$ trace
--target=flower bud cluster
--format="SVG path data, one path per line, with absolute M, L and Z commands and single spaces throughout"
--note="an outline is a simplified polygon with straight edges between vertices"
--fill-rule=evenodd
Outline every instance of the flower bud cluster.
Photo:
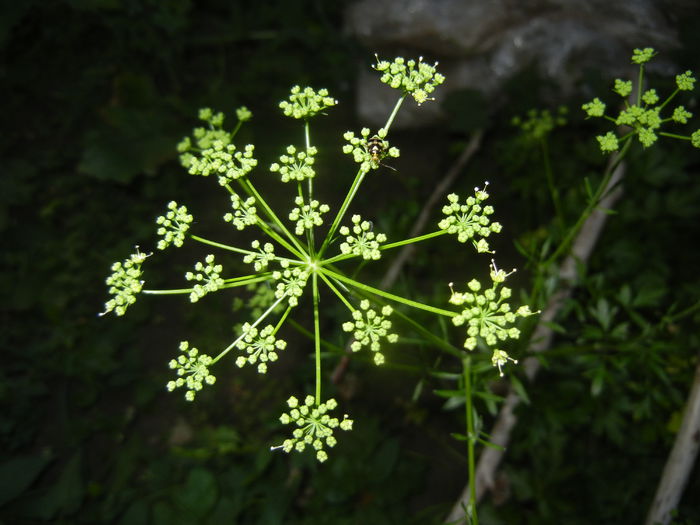
M 315 226 L 319 226 L 323 224 L 321 214 L 329 212 L 330 208 L 327 204 L 321 204 L 316 200 L 311 200 L 309 204 L 304 204 L 304 198 L 298 195 L 295 199 L 296 207 L 289 213 L 289 219 L 296 222 L 295 233 L 301 236 L 306 230 L 310 230 Z
M 244 176 L 252 170 L 257 164 L 257 160 L 253 158 L 254 146 L 249 144 L 245 146 L 244 151 L 236 151 L 235 145 L 231 144 L 226 144 L 222 141 L 218 140 L 213 142 L 212 147 L 203 150 L 200 157 L 191 157 L 188 172 L 193 175 L 209 176 L 211 174 L 218 175 L 218 182 L 222 187 L 234 180 Z
M 129 259 L 127 259 L 122 262 L 116 262 L 111 266 L 112 273 L 106 280 L 106 284 L 109 286 L 108 293 L 114 297 L 105 303 L 105 311 L 100 314 L 102 316 L 114 310 L 116 315 L 121 316 L 125 314 L 127 308 L 136 301 L 136 296 L 142 289 L 144 282 L 140 278 L 142 274 L 141 265 L 150 254 L 146 254 L 140 253 L 137 245 L 136 253 L 131 255 Z
M 368 347 L 374 354 L 374 361 L 376 365 L 382 365 L 385 361 L 384 355 L 380 352 L 381 348 L 381 342 L 383 339 L 390 343 L 395 343 L 398 339 L 398 335 L 394 333 L 388 333 L 392 325 L 391 321 L 387 318 L 393 311 L 389 305 L 382 307 L 381 314 L 370 307 L 370 303 L 367 299 L 360 302 L 360 308 L 352 312 L 353 321 L 346 322 L 342 326 L 343 330 L 347 332 L 353 332 L 354 341 L 351 345 L 352 351 L 356 352 L 360 350 L 364 347 Z
M 201 390 L 204 384 L 213 385 L 216 380 L 215 376 L 210 373 L 208 368 L 214 360 L 206 354 L 200 354 L 197 348 L 189 348 L 189 344 L 186 340 L 180 343 L 179 348 L 182 353 L 177 359 L 172 359 L 169 363 L 169 368 L 176 370 L 178 377 L 176 380 L 168 382 L 166 386 L 168 391 L 172 391 L 177 388 L 185 387 L 187 391 L 184 398 L 188 401 L 193 401 L 195 397 L 196 392 Z
M 514 325 L 518 317 L 526 317 L 532 314 L 528 306 L 523 306 L 513 313 L 507 300 L 511 297 L 512 290 L 501 285 L 510 274 L 498 269 L 492 261 L 490 276 L 493 283 L 492 287 L 482 291 L 482 285 L 475 279 L 471 280 L 467 285 L 468 292 L 455 292 L 450 283 L 452 291 L 449 303 L 464 307 L 462 311 L 452 319 L 454 326 L 467 325 L 467 337 L 464 343 L 464 347 L 469 350 L 476 348 L 478 341 L 482 340 L 487 346 L 494 347 L 501 341 L 519 338 L 520 332 Z M 503 350 L 494 349 L 493 366 L 498 366 L 501 373 L 501 366 L 506 363 L 509 358 Z
M 275 291 L 275 297 L 279 299 L 287 296 L 289 305 L 293 307 L 298 305 L 298 299 L 303 293 L 309 274 L 299 267 L 289 268 L 285 260 L 281 262 L 284 270 L 273 272 L 272 276 L 274 280 L 278 281 Z
M 560 106 L 557 111 L 557 115 L 553 115 L 551 111 L 547 109 L 540 110 L 532 109 L 528 111 L 525 117 L 514 117 L 511 122 L 515 126 L 519 127 L 525 136 L 533 140 L 538 141 L 545 138 L 557 127 L 563 126 L 567 123 L 566 116 L 569 110 L 564 106 Z
M 291 90 L 291 94 L 288 101 L 284 101 L 280 102 L 279 106 L 283 111 L 284 115 L 297 119 L 307 119 L 312 117 L 326 109 L 337 104 L 337 100 L 329 96 L 328 89 L 321 89 L 316 92 L 311 87 L 307 87 L 302 90 L 299 86 L 294 86 Z
M 382 74 L 380 81 L 396 89 L 400 89 L 405 93 L 410 94 L 419 105 L 428 100 L 435 100 L 429 96 L 434 90 L 436 86 L 443 83 L 446 78 L 441 74 L 436 72 L 437 62 L 432 65 L 423 62 L 421 56 L 417 62 L 411 59 L 407 61 L 401 57 L 395 58 L 393 62 L 381 61 L 377 56 L 377 64 L 372 67 Z
M 284 350 L 287 344 L 284 340 L 276 339 L 273 325 L 268 325 L 260 331 L 246 322 L 242 327 L 243 337 L 236 345 L 238 349 L 246 352 L 247 356 L 239 356 L 236 360 L 236 365 L 241 368 L 247 364 L 253 365 L 258 363 L 257 369 L 258 373 L 263 374 L 267 373 L 267 362 L 275 362 L 278 358 L 277 351 Z
M 280 420 L 282 424 L 295 426 L 290 439 L 286 439 L 281 445 L 272 448 L 281 448 L 288 453 L 294 450 L 301 452 L 308 446 L 316 450 L 316 457 L 319 462 L 324 462 L 329 457 L 323 447 L 333 448 L 337 442 L 333 434 L 336 428 L 346 431 L 352 430 L 353 421 L 344 415 L 342 421 L 335 417 L 331 417 L 328 413 L 337 407 L 337 402 L 332 398 L 323 403 L 316 405 L 314 397 L 309 395 L 305 397 L 304 404 L 300 405 L 299 400 L 293 396 L 287 400 L 290 411 L 281 415 Z
M 257 240 L 253 240 L 251 245 L 254 250 L 258 250 L 258 252 L 245 255 L 243 259 L 244 263 L 248 264 L 253 263 L 255 271 L 261 271 L 265 270 L 270 262 L 275 259 L 274 250 L 274 246 L 270 243 L 265 243 L 261 249 L 261 243 Z
M 340 235 L 346 236 L 345 242 L 341 244 L 339 248 L 343 254 L 352 254 L 361 257 L 366 260 L 377 260 L 381 258 L 380 244 L 386 242 L 386 235 L 381 233 L 377 234 L 371 231 L 373 225 L 368 221 L 362 221 L 360 215 L 353 215 L 351 219 L 353 224 L 352 230 L 346 226 L 342 226 L 339 230 Z
M 157 217 L 156 222 L 160 226 L 157 231 L 157 235 L 164 236 L 159 241 L 157 245 L 158 249 L 163 250 L 172 244 L 178 247 L 182 246 L 187 232 L 193 220 L 192 215 L 188 214 L 187 206 L 178 206 L 175 201 L 171 201 L 168 205 L 168 212 L 163 216 Z
M 312 146 L 303 151 L 299 151 L 291 145 L 286 148 L 287 154 L 280 156 L 280 163 L 273 163 L 270 167 L 270 172 L 280 172 L 282 182 L 297 181 L 314 178 L 315 173 L 312 167 L 315 161 L 314 157 L 317 152 L 317 148 Z
M 684 106 L 678 106 L 673 109 L 670 117 L 664 119 L 661 115 L 661 111 L 678 91 L 684 91 L 693 90 L 695 79 L 689 70 L 684 73 L 676 76 L 676 90 L 665 102 L 661 103 L 660 98 L 655 89 L 648 89 L 640 94 L 636 103 L 631 103 L 626 99 L 625 105 L 615 118 L 605 116 L 606 105 L 597 97 L 590 102 L 583 104 L 582 108 L 588 117 L 603 117 L 613 121 L 617 127 L 621 126 L 630 128 L 644 148 L 654 144 L 658 139 L 659 131 L 664 123 L 670 121 L 680 124 L 686 124 L 692 114 L 686 110 Z M 620 148 L 620 140 L 625 140 L 629 134 L 628 130 L 622 130 L 623 138 L 619 140 L 617 134 L 611 131 L 596 137 L 602 152 L 609 153 L 616 151 Z M 642 50 L 636 48 L 633 53 L 632 62 L 642 67 L 656 54 L 652 48 L 646 48 Z M 633 83 L 629 80 L 616 79 L 614 84 L 613 91 L 622 97 L 628 99 L 633 91 Z M 691 142 L 694 146 L 698 147 L 691 136 Z M 700 130 L 694 132 L 700 134 Z
M 492 206 L 483 206 L 482 204 L 490 195 L 485 191 L 488 184 L 486 182 L 483 189 L 475 188 L 475 193 L 473 197 L 468 197 L 465 203 L 460 204 L 458 194 L 452 194 L 448 195 L 449 204 L 442 207 L 442 212 L 446 216 L 437 226 L 451 234 L 456 234 L 458 241 L 463 243 L 471 239 L 476 249 L 480 253 L 490 252 L 489 246 L 486 239 L 492 232 L 499 233 L 503 227 L 497 222 L 491 222 L 489 216 L 493 214 L 494 210 Z M 477 241 L 473 239 L 477 236 L 482 238 Z
M 247 226 L 256 224 L 258 220 L 257 211 L 255 205 L 255 200 L 252 196 L 244 200 L 237 194 L 235 193 L 231 195 L 232 208 L 235 211 L 225 214 L 223 218 L 226 222 L 230 222 L 235 226 L 237 230 L 242 230 Z
M 197 262 L 194 268 L 197 273 L 191 272 L 187 272 L 185 276 L 186 280 L 191 281 L 195 281 L 202 284 L 195 284 L 190 295 L 190 301 L 194 303 L 210 292 L 215 292 L 224 285 L 224 281 L 220 275 L 223 269 L 221 264 L 215 264 L 215 258 L 213 254 L 208 254 L 205 259 L 205 263 Z

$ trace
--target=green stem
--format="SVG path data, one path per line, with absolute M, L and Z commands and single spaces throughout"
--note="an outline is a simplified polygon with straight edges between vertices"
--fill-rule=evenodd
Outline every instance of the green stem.
M 168 295 L 183 294 L 187 293 L 188 294 L 193 292 L 193 288 L 186 289 L 179 289 L 157 290 L 141 290 L 141 294 L 156 295 Z
M 641 107 L 641 100 L 643 89 L 643 82 L 644 64 L 640 64 L 638 79 L 636 98 L 636 104 Z
M 445 230 L 439 230 L 434 232 L 415 237 L 402 240 L 380 246 L 379 250 L 386 250 L 402 246 L 407 244 L 411 244 L 422 241 L 437 237 L 449 233 Z
M 395 105 L 393 110 L 383 128 L 388 134 L 389 130 L 397 113 L 405 98 L 407 97 L 408 93 L 404 93 L 399 99 Z
M 379 250 L 386 250 L 426 240 L 446 234 L 447 230 L 440 230 L 431 233 L 383 245 L 379 247 Z M 321 265 L 326 265 L 348 259 L 360 257 L 360 256 L 353 253 L 345 254 L 341 253 L 329 259 L 326 259 L 320 262 Z
M 659 135 L 662 136 L 684 140 L 689 140 L 692 138 L 689 136 L 680 135 L 666 132 L 658 132 Z
M 400 317 L 404 322 L 412 326 L 415 331 L 424 336 L 427 340 L 431 341 L 434 345 L 455 357 L 462 358 L 465 353 L 443 339 L 437 336 L 425 328 L 424 325 L 413 319 L 409 316 L 397 309 L 395 309 L 392 315 Z
M 615 160 L 608 168 L 604 174 L 603 178 L 588 204 L 577 220 L 574 226 L 570 228 L 565 237 L 557 248 L 553 253 L 543 264 L 545 267 L 549 265 L 569 249 L 569 245 L 572 241 L 584 223 L 598 204 L 604 193 L 607 189 L 608 184 L 615 170 L 625 156 L 632 142 L 633 141 L 627 141 L 617 156 Z
M 319 273 L 321 277 L 328 286 L 336 295 L 346 306 L 352 313 L 355 309 L 349 302 L 332 283 L 329 278 L 322 273 Z
M 189 235 L 190 238 L 201 243 L 226 250 L 248 255 L 254 254 L 258 254 L 258 252 L 243 249 L 220 243 L 194 235 Z M 282 245 L 293 253 L 301 258 L 301 254 L 296 254 L 294 249 L 290 246 L 272 230 L 269 231 L 265 230 L 265 232 Z M 279 261 L 286 261 L 292 264 L 300 264 L 301 262 L 296 260 L 283 257 L 275 256 L 274 260 Z
M 189 237 L 194 240 L 201 243 L 215 247 L 234 252 L 247 255 L 254 253 L 256 253 L 251 251 L 243 249 L 220 243 L 200 237 L 199 236 L 190 234 Z
M 472 401 L 471 376 L 472 372 L 471 367 L 471 357 L 465 357 L 462 362 L 463 366 L 466 421 L 466 429 L 468 453 L 468 469 L 470 493 L 469 498 L 469 505 L 467 509 L 467 514 L 470 519 L 470 523 L 474 525 L 478 525 L 478 518 L 476 508 L 476 487 L 475 464 L 475 446 L 476 437 L 474 434 L 474 427 Z
M 240 277 L 224 280 L 227 283 L 218 288 L 219 290 L 243 286 L 269 280 L 271 273 L 267 272 L 262 275 Z M 156 290 L 141 290 L 141 293 L 151 295 L 172 295 L 190 293 L 194 290 L 192 287 L 187 289 L 178 289 Z
M 277 332 L 279 330 L 293 308 L 292 306 L 288 306 L 284 313 L 281 317 L 274 329 L 272 335 L 275 335 Z
M 303 248 L 294 235 L 292 235 L 286 227 L 269 206 L 261 195 L 257 191 L 250 180 L 246 178 L 242 178 L 238 180 L 242 188 L 256 199 L 256 202 L 261 205 L 266 214 L 275 225 L 280 228 L 280 229 L 294 246 L 296 249 L 293 253 L 303 259 L 309 259 Z
M 438 308 L 405 298 L 361 283 L 336 272 L 332 271 L 325 267 L 321 267 L 319 271 L 324 274 L 337 280 L 369 293 L 383 297 L 412 307 L 448 317 L 456 317 L 458 313 L 451 311 Z
M 321 359 L 320 336 L 319 296 L 317 272 L 314 272 L 312 277 L 314 308 L 314 335 L 315 357 L 315 363 L 316 389 L 315 394 L 316 400 L 316 404 L 320 406 L 321 400 Z
M 240 129 L 242 125 L 242 121 L 240 120 L 238 120 L 236 125 L 233 130 L 230 134 L 230 139 L 232 143 L 235 136 Z
M 251 329 L 257 327 L 276 307 L 285 297 L 284 296 L 279 298 L 251 325 Z M 239 341 L 245 337 L 246 333 L 244 332 L 235 340 L 215 358 L 212 360 L 212 365 L 219 361 L 222 358 L 231 350 L 236 346 Z
M 546 139 L 540 140 L 541 146 L 545 173 L 552 201 L 555 209 L 555 213 L 558 221 L 563 228 L 564 225 L 564 215 L 562 210 L 558 192 L 553 180 L 553 175 L 548 148 L 548 143 Z
M 344 216 L 358 189 L 367 172 L 365 172 L 360 169 L 357 174 L 347 194 L 343 203 L 330 228 L 322 246 L 318 253 L 318 258 L 321 258 L 331 241 L 338 227 L 340 222 Z
M 304 129 L 305 133 L 305 143 L 307 153 L 311 146 L 310 135 L 309 121 L 305 119 L 305 125 Z M 311 201 L 313 197 L 313 178 L 307 178 L 308 191 L 309 201 Z
M 668 97 L 666 101 L 665 101 L 659 106 L 658 107 L 660 112 L 667 104 L 669 104 L 674 97 L 680 92 L 679 88 L 676 88 L 674 92 Z

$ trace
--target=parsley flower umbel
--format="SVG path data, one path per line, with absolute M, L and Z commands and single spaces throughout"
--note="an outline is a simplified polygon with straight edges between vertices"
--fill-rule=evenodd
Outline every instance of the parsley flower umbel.
M 342 226 L 339 231 L 341 235 L 346 236 L 345 242 L 340 245 L 341 252 L 346 255 L 351 254 L 361 257 L 366 260 L 377 260 L 381 258 L 380 244 L 386 242 L 386 235 L 381 233 L 377 234 L 371 231 L 372 226 L 369 221 L 362 221 L 360 215 L 353 215 L 351 220 L 353 224 L 352 230 L 346 226 Z
M 224 220 L 233 224 L 237 230 L 242 230 L 246 227 L 256 224 L 258 220 L 256 207 L 255 206 L 255 199 L 252 197 L 242 200 L 238 194 L 235 193 L 231 195 L 231 201 L 233 212 L 230 212 L 224 215 Z
M 109 294 L 115 296 L 105 303 L 105 311 L 100 314 L 102 316 L 113 311 L 119 316 L 124 315 L 129 305 L 133 304 L 136 300 L 136 295 L 141 292 L 144 282 L 140 278 L 142 274 L 141 265 L 150 254 L 144 254 L 139 251 L 137 245 L 136 253 L 131 255 L 130 258 L 122 262 L 116 262 L 111 266 L 112 274 L 106 279 L 106 283 L 109 287 Z
M 493 214 L 494 210 L 492 206 L 483 206 L 482 203 L 490 196 L 486 191 L 489 182 L 486 182 L 483 189 L 475 188 L 475 193 L 473 197 L 468 197 L 463 205 L 459 203 L 459 196 L 455 194 L 448 195 L 449 204 L 442 208 L 442 212 L 446 217 L 438 223 L 438 227 L 450 234 L 456 234 L 459 242 L 463 243 L 471 240 L 478 253 L 488 253 L 490 249 L 486 239 L 492 232 L 497 233 L 501 231 L 501 224 L 497 222 L 491 222 L 489 216 Z M 482 237 L 478 241 L 474 240 L 475 237 Z
M 187 206 L 178 206 L 175 201 L 171 201 L 168 205 L 168 211 L 164 216 L 160 216 L 156 219 L 156 223 L 161 226 L 157 229 L 157 234 L 164 237 L 157 244 L 158 249 L 163 250 L 172 244 L 178 247 L 182 246 L 187 232 L 193 220 L 192 215 L 188 214 Z
M 583 111 L 590 117 L 603 117 L 615 123 L 618 128 L 615 132 L 611 131 L 596 137 L 602 153 L 611 153 L 619 150 L 621 145 L 636 136 L 643 147 L 650 147 L 662 136 L 692 140 L 692 137 L 662 131 L 662 127 L 669 123 L 686 124 L 691 114 L 682 106 L 673 107 L 671 117 L 662 116 L 662 112 L 679 91 L 692 90 L 695 80 L 690 70 L 676 77 L 677 89 L 662 102 L 659 93 L 653 88 L 642 90 L 641 86 L 637 86 L 636 100 L 630 100 L 630 95 L 635 91 L 631 80 L 616 79 L 612 90 L 626 100 L 616 117 L 605 114 L 606 106 L 597 97 L 582 106 Z M 656 54 L 652 48 L 634 49 L 632 61 L 640 66 L 639 82 L 644 86 L 643 76 L 645 64 Z
M 311 87 L 307 87 L 302 90 L 299 86 L 294 86 L 291 90 L 291 94 L 288 101 L 282 101 L 279 105 L 285 115 L 297 119 L 307 119 L 314 116 L 327 108 L 337 104 L 337 100 L 329 96 L 328 89 L 321 89 L 316 92 Z
M 464 307 L 462 311 L 452 319 L 454 326 L 467 325 L 467 338 L 464 343 L 464 347 L 469 350 L 474 350 L 481 339 L 487 346 L 493 347 L 500 341 L 519 338 L 520 330 L 513 325 L 518 317 L 526 317 L 532 314 L 528 306 L 523 306 L 513 313 L 507 301 L 512 295 L 511 289 L 501 285 L 509 274 L 497 268 L 493 260 L 490 275 L 493 284 L 490 288 L 482 291 L 482 286 L 475 278 L 467 283 L 468 292 L 457 292 L 450 286 L 452 292 L 449 302 L 455 305 Z
M 281 339 L 276 339 L 273 325 L 268 325 L 259 331 L 248 323 L 245 323 L 242 328 L 243 336 L 238 342 L 236 346 L 247 354 L 246 356 L 239 356 L 236 360 L 236 365 L 241 368 L 247 364 L 253 365 L 258 363 L 257 369 L 258 373 L 263 374 L 267 373 L 267 362 L 275 362 L 278 358 L 277 351 L 286 349 L 286 342 Z
M 436 86 L 444 82 L 445 77 L 436 71 L 438 63 L 431 65 L 424 62 L 421 56 L 417 62 L 411 59 L 407 61 L 401 57 L 396 58 L 391 62 L 380 60 L 377 55 L 377 62 L 373 67 L 382 74 L 380 81 L 393 88 L 402 90 L 405 94 L 410 94 L 419 105 L 429 100 L 435 100 L 429 96 L 434 90 Z
M 272 447 L 272 450 L 281 448 L 285 452 L 290 453 L 293 449 L 301 453 L 308 445 L 316 451 L 316 457 L 319 462 L 324 462 L 329 457 L 323 447 L 333 448 L 337 442 L 333 434 L 336 428 L 346 431 L 352 430 L 353 421 L 345 414 L 341 422 L 337 417 L 332 417 L 327 413 L 337 408 L 337 402 L 332 398 L 323 403 L 316 405 L 314 397 L 309 395 L 304 399 L 304 404 L 300 405 L 298 399 L 293 396 L 288 399 L 287 403 L 290 409 L 289 413 L 283 413 L 279 420 L 286 425 L 290 424 L 296 427 L 292 433 L 292 438 L 286 439 L 280 446 Z
M 211 147 L 202 151 L 200 157 L 191 157 L 189 165 L 189 173 L 193 175 L 209 176 L 210 174 L 218 175 L 218 181 L 221 186 L 225 186 L 232 181 L 248 174 L 257 164 L 257 160 L 253 157 L 254 149 L 254 145 L 246 145 L 243 151 L 237 150 L 234 144 L 226 144 L 222 141 L 218 140 L 213 143 Z
M 315 226 L 319 226 L 323 224 L 323 220 L 321 214 L 329 212 L 330 208 L 327 204 L 321 204 L 316 200 L 311 200 L 309 204 L 304 204 L 304 198 L 299 196 L 295 198 L 296 207 L 289 213 L 289 219 L 296 222 L 295 234 L 302 235 L 306 230 L 310 230 Z
M 248 264 L 253 263 L 255 271 L 261 271 L 265 270 L 270 262 L 274 260 L 275 257 L 274 252 L 274 246 L 270 243 L 265 243 L 261 249 L 261 244 L 258 240 L 254 240 L 251 244 L 252 248 L 258 252 L 245 255 L 243 261 Z
M 288 268 L 286 261 L 282 261 L 284 270 L 272 272 L 272 278 L 278 282 L 275 292 L 275 297 L 279 299 L 287 296 L 289 305 L 295 307 L 298 303 L 298 299 L 303 293 L 309 274 L 305 271 L 298 267 Z
M 167 390 L 171 391 L 184 386 L 187 390 L 185 397 L 187 401 L 193 401 L 195 397 L 196 392 L 201 390 L 204 384 L 213 385 L 216 380 L 215 376 L 210 373 L 208 367 L 213 363 L 213 359 L 209 356 L 205 354 L 200 354 L 197 348 L 189 348 L 189 344 L 186 340 L 180 343 L 179 348 L 182 353 L 177 359 L 172 359 L 169 363 L 169 367 L 175 370 L 179 377 L 173 381 L 169 381 L 166 386 Z
M 195 284 L 190 295 L 190 301 L 194 303 L 210 292 L 214 292 L 221 288 L 224 284 L 224 280 L 219 276 L 223 269 L 221 264 L 215 264 L 215 258 L 213 254 L 208 254 L 205 259 L 205 263 L 197 262 L 194 268 L 197 273 L 191 272 L 187 272 L 185 276 L 186 280 L 204 284 Z
M 312 167 L 314 163 L 314 157 L 317 152 L 316 148 L 312 146 L 303 151 L 298 151 L 294 146 L 290 145 L 286 150 L 287 154 L 280 156 L 280 163 L 273 163 L 270 167 L 270 172 L 280 172 L 282 182 L 297 181 L 313 178 L 315 173 Z
M 369 300 L 363 300 L 360 304 L 360 308 L 352 312 L 353 321 L 344 323 L 342 327 L 345 332 L 352 332 L 355 339 L 351 345 L 352 351 L 356 352 L 360 350 L 364 347 L 368 347 L 374 354 L 374 360 L 375 364 L 379 365 L 383 364 L 385 360 L 384 355 L 380 352 L 381 348 L 381 341 L 384 340 L 391 343 L 395 343 L 398 339 L 398 335 L 394 333 L 388 333 L 392 325 L 391 321 L 387 318 L 393 311 L 389 305 L 382 307 L 381 314 L 371 308 Z

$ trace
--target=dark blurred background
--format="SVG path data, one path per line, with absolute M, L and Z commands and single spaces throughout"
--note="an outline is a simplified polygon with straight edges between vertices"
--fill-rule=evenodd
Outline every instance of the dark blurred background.
M 436 366 L 434 351 L 407 337 L 382 370 L 354 358 L 342 383 L 327 386 L 357 422 L 321 466 L 310 456 L 269 451 L 285 437 L 278 419 L 289 394 L 303 395 L 313 383 L 310 342 L 292 333 L 289 349 L 266 378 L 223 362 L 216 385 L 200 393 L 194 405 L 164 390 L 179 340 L 189 339 L 200 348 L 225 348 L 245 317 L 234 294 L 218 294 L 191 306 L 184 296 L 142 298 L 122 317 L 97 317 L 107 297 L 104 281 L 112 262 L 126 258 L 137 245 L 150 252 L 156 243 L 154 219 L 171 199 L 187 204 L 204 236 L 236 242 L 221 218 L 229 202 L 214 181 L 190 177 L 179 165 L 174 145 L 194 127 L 200 106 L 226 112 L 233 127 L 235 108 L 245 104 L 255 116 L 241 131 L 239 142 L 256 144 L 260 185 L 273 202 L 285 207 L 288 195 L 264 173 L 286 145 L 302 140 L 300 124 L 283 119 L 277 105 L 295 84 L 326 88 L 341 102 L 311 127 L 319 153 L 317 187 L 322 200 L 337 208 L 354 174 L 352 162 L 341 153 L 343 131 L 383 122 L 392 106 L 370 68 L 375 56 L 420 56 L 439 61 L 448 80 L 426 112 L 407 106 L 390 140 L 405 154 L 369 183 L 355 209 L 396 240 L 407 234 L 427 196 L 477 129 L 485 132 L 481 149 L 457 180 L 453 191 L 464 194 L 489 179 L 498 218 L 506 226 L 497 243 L 501 267 L 523 266 L 512 240 L 525 243 L 541 234 L 553 216 L 535 147 L 522 142 L 509 120 L 533 107 L 570 106 L 570 125 L 552 138 L 550 148 L 561 186 L 570 192 L 572 217 L 583 205 L 582 177 L 598 174 L 605 162 L 592 137 L 601 131 L 578 115 L 582 101 L 609 95 L 613 77 L 627 75 L 633 47 L 657 46 L 661 53 L 651 72 L 666 75 L 699 68 L 700 22 L 697 2 L 634 2 L 608 6 L 603 2 L 417 2 L 157 0 L 28 0 L 2 6 L 0 23 L 2 123 L 0 185 L 2 367 L 0 371 L 0 524 L 343 524 L 440 523 L 466 483 L 465 450 L 449 433 L 463 431 L 462 410 L 429 392 L 442 386 L 421 368 Z M 484 523 L 640 523 L 674 435 L 699 348 L 690 323 L 650 342 L 643 358 L 591 325 L 592 306 L 616 296 L 625 285 L 647 299 L 640 303 L 649 324 L 673 307 L 682 310 L 698 300 L 698 153 L 674 144 L 631 158 L 625 197 L 581 292 L 562 321 L 566 333 L 523 411 L 499 498 L 484 502 Z M 445 299 L 446 276 L 463 281 L 485 271 L 484 261 L 444 243 L 419 249 L 406 266 L 395 290 L 437 304 Z M 148 288 L 181 287 L 183 273 L 207 251 L 190 245 L 148 259 Z M 677 523 L 700 523 L 697 468 Z M 329 302 L 324 330 L 329 340 L 343 347 L 342 310 Z M 378 279 L 389 264 L 384 261 L 366 275 Z M 307 328 L 311 326 L 303 306 L 297 320 Z M 527 289 L 527 270 L 513 284 Z M 330 373 L 339 358 L 331 355 L 325 365 Z M 670 93 L 672 76 L 658 84 Z M 478 406 L 489 423 L 489 405 Z M 685 105 L 697 114 L 695 97 Z

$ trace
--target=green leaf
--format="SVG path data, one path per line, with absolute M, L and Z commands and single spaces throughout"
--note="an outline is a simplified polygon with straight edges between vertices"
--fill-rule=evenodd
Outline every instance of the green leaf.
M 514 390 L 523 402 L 528 405 L 531 403 L 530 399 L 522 383 L 518 377 L 512 374 L 510 377 L 511 384 Z
M 414 403 L 419 399 L 423 389 L 424 382 L 423 378 L 417 382 L 417 383 L 414 389 L 411 399 Z
M 501 451 L 505 451 L 505 447 L 480 438 L 479 437 L 476 441 L 487 447 L 497 450 Z
M 561 325 L 555 322 L 551 321 L 542 321 L 543 325 L 547 327 L 553 331 L 553 332 L 561 334 L 566 334 L 566 329 Z
M 70 514 L 76 511 L 80 506 L 82 502 L 84 493 L 84 489 L 81 470 L 82 460 L 81 452 L 76 452 L 66 464 L 60 474 L 54 485 L 42 496 L 37 504 L 37 516 L 41 516 L 45 519 L 50 519 L 58 513 L 66 514 Z
M 448 398 L 457 397 L 464 397 L 464 392 L 461 390 L 451 390 L 440 389 L 436 390 L 432 390 L 434 394 L 440 397 Z
M 192 516 L 197 518 L 201 518 L 209 512 L 214 506 L 218 497 L 219 489 L 216 480 L 211 472 L 202 468 L 197 468 L 190 471 L 184 486 L 175 497 L 175 501 L 178 507 L 185 511 Z
M 12 500 L 21 494 L 32 485 L 32 484 L 43 471 L 49 462 L 51 458 L 45 455 L 33 455 L 29 456 L 18 456 L 0 464 L 0 506 Z
M 602 367 L 595 370 L 590 389 L 592 397 L 598 397 L 602 393 L 605 381 L 606 370 Z
M 465 400 L 464 395 L 460 397 L 450 397 L 443 405 L 442 410 L 448 411 L 453 410 L 465 404 Z

